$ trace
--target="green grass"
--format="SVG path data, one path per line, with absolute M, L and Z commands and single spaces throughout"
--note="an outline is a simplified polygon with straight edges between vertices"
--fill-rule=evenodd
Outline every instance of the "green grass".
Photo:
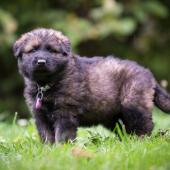
M 154 116 L 155 128 L 151 137 L 145 137 L 142 139 L 135 136 L 122 135 L 122 142 L 112 133 L 100 126 L 91 128 L 79 128 L 77 140 L 73 143 L 50 145 L 42 144 L 39 140 L 33 121 L 29 121 L 28 125 L 24 127 L 18 126 L 14 119 L 14 124 L 0 123 L 0 170 L 23 170 L 27 169 L 32 170 L 77 170 L 123 170 L 127 169 L 132 170 L 161 170 L 170 169 L 170 129 L 170 116 L 164 114 L 157 110 L 154 110 Z

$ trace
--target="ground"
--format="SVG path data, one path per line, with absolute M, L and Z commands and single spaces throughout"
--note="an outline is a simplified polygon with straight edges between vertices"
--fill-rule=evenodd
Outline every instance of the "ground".
M 0 170 L 50 170 L 122 170 L 166 170 L 170 169 L 170 115 L 166 115 L 155 109 L 153 114 L 155 125 L 153 133 L 150 137 L 139 138 L 135 136 L 128 136 L 125 134 L 120 133 L 120 139 L 112 133 L 100 126 L 91 128 L 79 128 L 77 140 L 73 143 L 51 145 L 43 144 L 40 142 L 32 119 L 30 120 L 26 126 L 21 126 L 22 122 L 15 119 L 12 124 L 4 123 L 0 123 Z M 119 127 L 117 127 L 118 131 Z

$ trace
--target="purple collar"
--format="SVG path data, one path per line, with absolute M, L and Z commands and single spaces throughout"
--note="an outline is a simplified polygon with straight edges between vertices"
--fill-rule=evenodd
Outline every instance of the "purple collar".
M 51 88 L 49 85 L 41 86 L 41 88 L 38 84 L 37 87 L 38 85 L 38 90 L 35 103 L 35 109 L 38 110 L 42 107 L 43 93 L 44 92 L 45 92 Z

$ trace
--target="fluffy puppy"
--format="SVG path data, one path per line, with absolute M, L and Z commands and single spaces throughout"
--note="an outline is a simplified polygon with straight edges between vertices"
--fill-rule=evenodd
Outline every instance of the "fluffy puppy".
M 13 47 L 14 54 L 18 60 L 19 71 L 24 78 L 25 86 L 24 96 L 30 109 L 34 114 L 36 124 L 40 137 L 43 142 L 62 142 L 75 139 L 78 126 L 89 126 L 101 124 L 111 130 L 114 129 L 116 123 L 120 118 L 125 126 L 127 133 L 134 133 L 140 135 L 150 134 L 153 128 L 152 115 L 151 115 L 154 103 L 165 112 L 170 113 L 170 95 L 161 88 L 158 84 L 150 71 L 132 61 L 118 59 L 112 56 L 104 57 L 95 57 L 91 58 L 81 57 L 72 53 L 69 39 L 60 32 L 50 29 L 36 29 L 21 36 L 15 43 Z

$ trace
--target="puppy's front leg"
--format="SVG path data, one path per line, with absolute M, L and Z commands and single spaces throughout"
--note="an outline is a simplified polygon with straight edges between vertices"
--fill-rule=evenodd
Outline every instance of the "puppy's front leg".
M 61 117 L 56 121 L 55 126 L 55 141 L 56 143 L 61 142 L 66 142 L 70 140 L 73 141 L 76 137 L 77 128 L 78 124 L 77 126 L 77 122 L 76 118 L 66 117 Z
M 47 123 L 47 121 L 43 114 L 39 113 L 36 113 L 35 116 L 35 120 L 36 126 L 38 130 L 39 135 L 42 141 L 42 142 L 47 143 L 54 143 L 55 141 L 55 137 L 53 128 L 50 125 L 48 121 Z

